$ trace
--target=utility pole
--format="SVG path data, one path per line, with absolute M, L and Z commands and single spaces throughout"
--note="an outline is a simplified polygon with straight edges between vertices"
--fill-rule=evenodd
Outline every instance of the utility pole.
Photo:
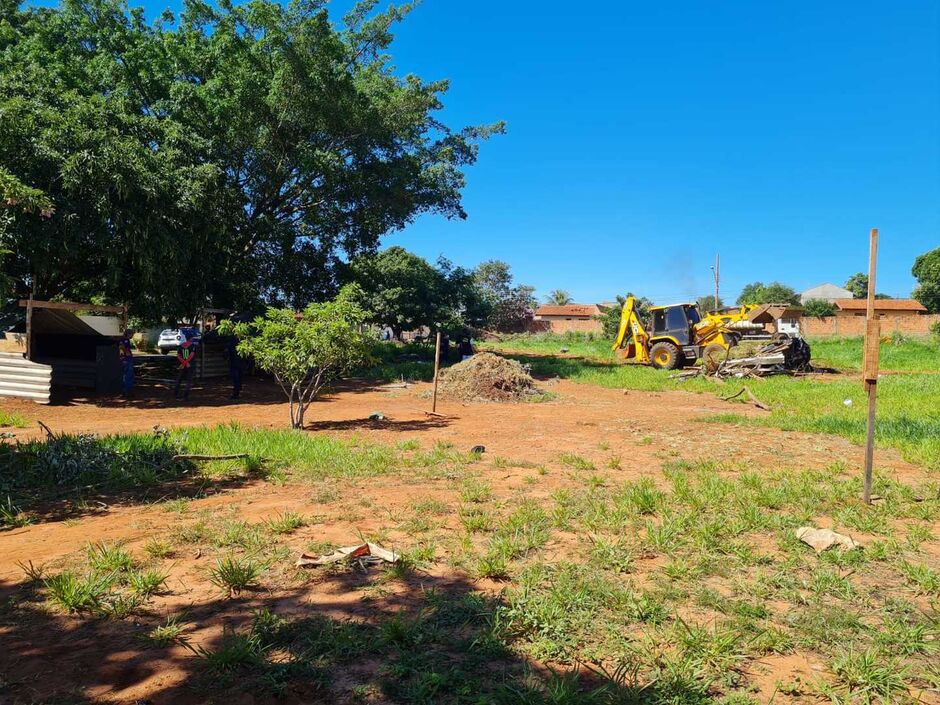
M 715 265 L 711 267 L 714 277 L 714 283 L 715 289 L 713 307 L 716 312 L 719 308 L 719 291 L 720 269 L 720 254 L 716 253 L 716 258 Z

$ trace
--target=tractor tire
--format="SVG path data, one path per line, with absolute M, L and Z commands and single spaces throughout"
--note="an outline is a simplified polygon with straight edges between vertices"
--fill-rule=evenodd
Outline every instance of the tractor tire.
M 680 364 L 680 357 L 681 353 L 677 346 L 669 342 L 658 342 L 651 347 L 650 352 L 651 363 L 654 368 L 670 370 L 676 369 Z

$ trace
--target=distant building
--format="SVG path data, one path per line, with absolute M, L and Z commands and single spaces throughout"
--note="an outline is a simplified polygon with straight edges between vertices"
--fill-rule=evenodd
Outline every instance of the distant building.
M 917 301 L 912 299 L 875 299 L 875 311 L 881 318 L 892 317 L 916 317 L 927 313 L 927 309 Z M 866 316 L 867 310 L 867 299 L 860 299 L 848 298 L 846 299 L 839 299 L 832 302 L 836 308 L 836 315 L 841 317 L 858 316 Z
M 852 299 L 854 295 L 851 291 L 830 283 L 826 283 L 811 288 L 804 291 L 800 294 L 800 300 L 804 305 L 808 300 L 817 299 L 827 301 L 833 304 L 836 300 L 845 299 Z
M 537 331 L 561 333 L 566 332 L 589 332 L 600 333 L 603 329 L 601 322 L 595 318 L 602 313 L 602 308 L 596 304 L 571 304 L 567 305 L 542 305 L 535 312 L 535 319 L 532 328 Z

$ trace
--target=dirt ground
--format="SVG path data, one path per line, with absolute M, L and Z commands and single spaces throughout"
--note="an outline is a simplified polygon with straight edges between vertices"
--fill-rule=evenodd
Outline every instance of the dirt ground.
M 428 416 L 430 385 L 380 385 L 354 381 L 314 405 L 308 413 L 308 432 L 357 437 L 386 444 L 416 439 L 424 449 L 443 439 L 463 450 L 483 444 L 486 459 L 504 458 L 507 462 L 487 462 L 482 472 L 499 497 L 545 497 L 567 482 L 559 456 L 570 452 L 598 462 L 612 455 L 621 457 L 620 468 L 602 470 L 614 482 L 642 475 L 658 476 L 664 462 L 674 458 L 733 458 L 752 467 L 824 467 L 838 461 L 853 469 L 862 463 L 862 449 L 841 438 L 699 422 L 710 414 L 732 411 L 752 415 L 767 413 L 750 406 L 729 403 L 707 394 L 610 390 L 554 380 L 543 385 L 556 396 L 548 402 L 519 404 L 437 404 L 442 417 Z M 319 517 L 317 522 L 299 529 L 285 540 L 293 554 L 316 542 L 348 543 L 381 530 L 392 545 L 408 542 L 408 535 L 395 525 L 406 508 L 428 496 L 454 501 L 458 489 L 445 479 L 424 483 L 387 477 L 340 483 L 341 500 L 323 505 L 309 484 L 289 482 L 281 485 L 259 480 L 216 486 L 205 497 L 191 501 L 186 516 L 168 511 L 161 503 L 97 505 L 82 515 L 0 532 L 0 602 L 22 600 L 23 564 L 61 566 L 92 541 L 122 541 L 138 555 L 147 539 L 175 532 L 196 513 L 255 522 L 288 510 Z M 76 703 L 196 703 L 208 700 L 188 687 L 195 669 L 192 652 L 180 644 L 159 652 L 143 647 L 122 622 L 71 618 L 37 606 L 26 628 L 0 627 L 0 699 L 4 702 L 46 702 L 73 692 Z M 253 604 L 291 615 L 319 613 L 337 619 L 370 619 L 405 606 L 413 589 L 440 585 L 452 590 L 498 591 L 499 585 L 487 580 L 472 580 L 439 563 L 411 582 L 383 588 L 381 599 L 364 600 L 360 588 L 344 578 L 313 577 L 301 586 L 278 587 L 223 603 L 205 575 L 212 558 L 184 548 L 173 559 L 167 593 L 156 598 L 151 614 L 134 622 L 138 632 L 162 622 L 168 614 L 186 611 L 191 645 L 210 643 L 223 629 L 237 626 Z M 154 428 L 237 422 L 246 426 L 285 427 L 289 413 L 278 389 L 250 380 L 239 402 L 229 401 L 224 384 L 194 389 L 190 403 L 173 402 L 162 386 L 142 386 L 135 401 L 74 399 L 48 406 L 5 400 L 0 405 L 56 431 L 104 433 L 148 431 Z M 900 479 L 919 480 L 925 473 L 889 450 L 877 452 L 877 467 Z M 815 667 L 798 656 L 770 662 L 774 667 L 760 679 L 768 683 Z M 12 432 L 21 439 L 43 433 L 34 423 Z M 244 693 L 235 703 L 266 702 L 265 696 Z M 554 469 L 543 477 L 534 475 L 535 463 Z M 384 413 L 385 421 L 369 421 L 372 412 Z M 287 702 L 330 702 L 299 697 Z

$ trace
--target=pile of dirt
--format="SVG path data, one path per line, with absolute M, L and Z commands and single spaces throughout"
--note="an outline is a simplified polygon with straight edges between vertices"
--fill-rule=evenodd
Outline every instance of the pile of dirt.
M 504 358 L 492 353 L 485 352 L 477 354 L 466 360 L 441 371 L 439 378 L 439 391 L 443 397 L 463 401 L 517 401 L 540 393 L 525 366 L 516 361 Z

